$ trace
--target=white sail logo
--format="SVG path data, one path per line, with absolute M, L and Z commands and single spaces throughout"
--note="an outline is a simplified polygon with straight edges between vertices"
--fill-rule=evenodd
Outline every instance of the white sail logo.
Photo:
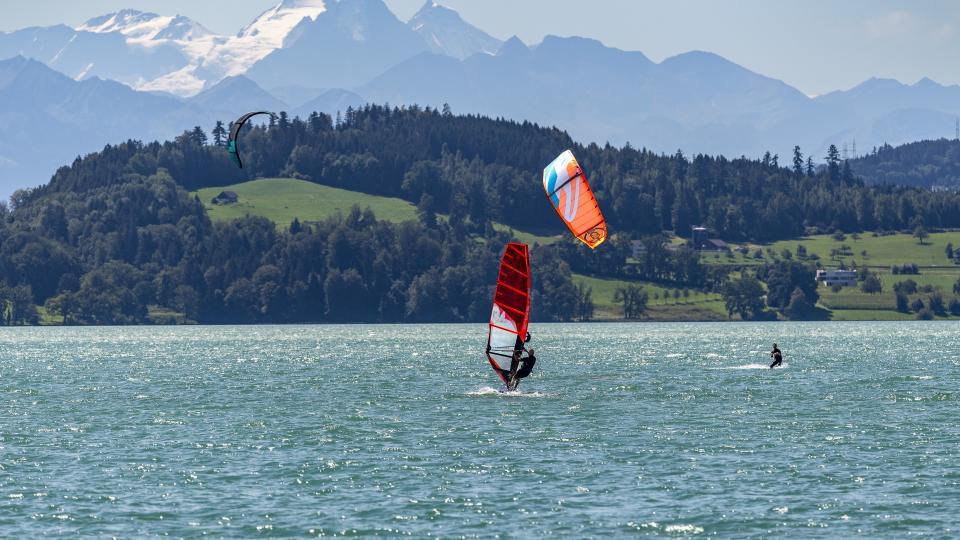
M 516 323 L 506 313 L 501 307 L 494 302 L 491 317 L 491 323 L 504 328 L 516 331 Z
M 572 181 L 567 183 L 563 188 L 565 196 L 564 219 L 569 222 L 573 221 L 578 213 L 580 188 L 579 184 L 581 180 L 580 175 Z

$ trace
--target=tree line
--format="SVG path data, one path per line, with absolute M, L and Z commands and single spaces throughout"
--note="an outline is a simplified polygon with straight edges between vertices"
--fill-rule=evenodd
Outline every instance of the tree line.
M 545 199 L 539 179 L 542 167 L 564 148 L 572 148 L 584 167 L 614 235 L 596 252 L 571 241 L 532 249 L 533 265 L 551 272 L 534 272 L 534 320 L 589 319 L 593 312 L 591 290 L 573 285 L 571 272 L 654 281 L 730 293 L 726 270 L 703 265 L 695 251 L 666 249 L 663 234 L 703 224 L 725 239 L 771 240 L 791 237 L 812 230 L 900 229 L 921 222 L 930 227 L 960 226 L 960 195 L 891 186 L 871 187 L 855 176 L 833 147 L 823 168 L 795 148 L 792 169 L 768 154 L 759 159 L 657 154 L 644 149 L 577 144 L 559 129 L 428 108 L 370 105 L 335 119 L 317 112 L 302 120 L 279 113 L 267 126 L 246 128 L 241 136 L 246 168 L 238 169 L 225 153 L 224 124 L 214 127 L 212 141 L 199 126 L 167 142 L 128 141 L 85 156 L 58 170 L 46 186 L 16 192 L 8 205 L 0 207 L 0 277 L 6 290 L 3 323 L 32 321 L 24 297 L 47 307 L 47 313 L 73 324 L 121 324 L 145 322 L 156 307 L 171 309 L 199 322 L 333 322 L 478 321 L 487 319 L 501 249 L 510 236 L 493 228 L 494 221 L 522 229 L 561 232 L 562 227 Z M 259 176 L 288 176 L 368 193 L 401 197 L 418 205 L 418 221 L 397 224 L 381 221 L 369 210 L 358 209 L 314 223 L 295 222 L 279 228 L 267 219 L 250 217 L 227 223 L 212 223 L 189 190 L 224 185 Z M 798 313 L 816 301 L 816 292 L 796 286 L 807 277 L 793 267 L 768 270 L 766 282 L 787 274 L 790 284 L 773 287 L 768 307 Z M 730 303 L 731 312 L 755 316 L 751 283 L 741 283 L 744 301 Z M 642 244 L 641 254 L 634 258 L 634 240 Z
M 134 324 L 147 322 L 150 308 L 163 307 L 182 313 L 191 320 L 208 323 L 367 322 L 438 322 L 481 321 L 488 318 L 501 254 L 509 234 L 490 230 L 486 237 L 470 233 L 471 223 L 459 227 L 444 220 L 424 219 L 396 224 L 378 220 L 371 210 L 354 207 L 350 212 L 313 223 L 293 222 L 283 229 L 265 218 L 249 217 L 225 223 L 209 221 L 203 206 L 161 169 L 150 177 L 127 176 L 122 182 L 77 192 L 49 190 L 11 209 L 5 208 L 0 230 L 0 274 L 11 287 L 11 299 L 28 298 L 27 305 L 43 304 L 49 314 L 68 324 Z M 533 282 L 533 316 L 539 321 L 568 320 L 593 307 L 588 292 L 574 286 L 569 267 L 554 247 L 536 246 L 532 252 L 534 267 L 552 270 L 535 274 Z M 23 301 L 8 302 L 10 323 L 32 322 L 19 315 Z
M 960 194 L 889 185 L 868 186 L 832 146 L 824 158 L 825 166 L 819 167 L 796 146 L 790 166 L 781 166 L 779 156 L 767 154 L 758 159 L 658 153 L 636 148 L 577 144 L 563 131 L 530 123 L 450 113 L 449 109 L 368 105 L 336 118 L 317 112 L 305 119 L 289 118 L 282 111 L 265 126 L 246 126 L 241 136 L 245 169 L 236 169 L 225 152 L 222 123 L 215 127 L 213 142 L 199 126 L 170 142 L 144 144 L 133 142 L 109 147 L 57 171 L 46 191 L 81 190 L 122 181 L 128 175 L 148 176 L 161 168 L 188 190 L 229 184 L 257 177 L 292 177 L 372 194 L 400 197 L 438 213 L 467 217 L 481 228 L 491 219 L 520 229 L 556 229 L 556 216 L 544 199 L 539 180 L 543 167 L 565 148 L 572 148 L 583 166 L 612 230 L 638 237 L 672 231 L 685 236 L 693 225 L 705 225 L 727 240 L 773 241 L 812 232 L 883 230 L 914 230 L 918 222 L 929 228 L 960 227 Z
M 960 186 L 960 140 L 937 139 L 914 142 L 895 147 L 887 144 L 875 148 L 868 154 L 851 161 L 851 166 L 855 173 L 862 176 L 871 184 L 881 184 L 900 185 L 930 188 L 944 188 L 955 189 Z

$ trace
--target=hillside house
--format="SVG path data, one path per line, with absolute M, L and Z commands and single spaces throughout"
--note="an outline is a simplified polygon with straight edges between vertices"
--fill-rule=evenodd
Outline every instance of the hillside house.
M 238 202 L 238 194 L 233 191 L 221 191 L 217 196 L 211 199 L 211 203 L 215 205 L 221 205 L 234 204 Z
M 700 251 L 729 251 L 729 246 L 723 240 L 715 238 L 709 238 L 709 230 L 704 227 L 693 227 L 692 230 L 691 244 L 694 249 Z
M 836 285 L 841 287 L 856 286 L 857 280 L 857 270 L 827 270 L 819 269 L 816 274 L 816 280 L 829 287 Z

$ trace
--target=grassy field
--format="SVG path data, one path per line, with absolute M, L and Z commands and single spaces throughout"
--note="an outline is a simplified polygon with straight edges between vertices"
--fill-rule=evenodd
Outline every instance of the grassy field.
M 688 298 L 681 295 L 678 299 L 673 297 L 674 289 L 647 282 L 638 281 L 632 282 L 574 274 L 574 282 L 578 284 L 582 283 L 592 289 L 592 297 L 595 307 L 595 319 L 623 319 L 622 305 L 613 302 L 613 296 L 616 289 L 631 283 L 642 286 L 649 296 L 647 317 L 653 320 L 713 320 L 726 319 L 726 313 L 723 302 L 718 294 L 706 293 L 690 289 Z
M 882 310 L 884 311 L 872 310 L 842 309 L 837 309 L 832 311 L 831 320 L 838 321 L 875 321 L 898 320 L 913 320 L 917 317 L 913 314 L 900 313 L 893 310 Z
M 498 231 L 510 232 L 513 240 L 525 243 L 529 245 L 540 244 L 550 244 L 558 241 L 564 238 L 563 234 L 549 235 L 543 235 L 530 232 L 517 230 L 505 225 L 498 223 L 494 223 L 493 228 Z
M 281 226 L 289 225 L 295 217 L 302 221 L 317 221 L 338 213 L 347 214 L 354 204 L 361 208 L 370 207 L 379 219 L 395 222 L 417 219 L 415 206 L 401 199 L 375 196 L 293 179 L 270 178 L 255 180 L 230 186 L 201 189 L 196 193 L 204 204 L 211 219 L 223 221 L 235 219 L 250 215 L 266 217 Z M 214 205 L 209 201 L 223 190 L 235 191 L 239 197 L 239 203 L 228 205 Z
M 914 263 L 922 267 L 954 268 L 960 273 L 960 266 L 955 267 L 945 254 L 945 247 L 948 242 L 960 248 L 960 231 L 933 233 L 922 245 L 909 234 L 897 234 L 885 236 L 875 236 L 871 233 L 865 233 L 855 240 L 849 235 L 839 241 L 828 235 L 818 235 L 766 244 L 745 243 L 741 244 L 731 244 L 731 248 L 746 247 L 749 252 L 745 255 L 735 251 L 731 254 L 707 252 L 702 253 L 701 259 L 705 264 L 751 266 L 771 260 L 771 251 L 777 259 L 785 249 L 795 256 L 797 245 L 803 245 L 809 255 L 816 254 L 824 267 L 836 267 L 842 262 L 848 266 L 855 261 L 860 266 L 866 265 L 873 268 L 888 268 L 892 265 Z M 848 254 L 831 258 L 832 250 L 841 250 L 842 246 L 849 246 Z M 756 258 L 755 253 L 759 250 L 763 252 L 763 258 Z M 673 237 L 672 242 L 677 244 L 677 239 Z
M 878 294 L 865 294 L 857 288 L 845 288 L 836 293 L 825 287 L 820 287 L 820 305 L 832 310 L 832 320 L 894 320 L 913 319 L 915 314 L 896 313 L 894 285 L 911 278 L 921 286 L 929 285 L 940 291 L 946 303 L 954 297 L 953 286 L 960 277 L 960 266 L 956 266 L 946 257 L 945 248 L 948 242 L 960 246 L 960 232 L 933 233 L 922 245 L 910 235 L 904 234 L 877 236 L 868 233 L 855 240 L 849 235 L 841 242 L 826 235 L 814 236 L 796 240 L 778 242 L 770 246 L 777 254 L 787 249 L 796 254 L 796 246 L 801 244 L 806 247 L 808 254 L 818 254 L 822 267 L 838 267 L 841 260 L 849 267 L 855 260 L 859 268 L 867 266 L 880 277 L 884 291 Z M 911 263 L 920 266 L 920 275 L 894 275 L 890 270 L 891 265 L 901 265 Z M 831 251 L 840 250 L 843 245 L 849 246 L 848 255 L 831 258 Z M 909 296 L 911 300 L 918 298 L 926 300 L 927 292 Z
M 960 276 L 960 269 L 951 269 L 947 268 L 939 269 L 923 268 L 920 275 L 894 275 L 888 272 L 878 272 L 885 292 L 889 291 L 892 292 L 894 284 L 900 282 L 910 279 L 918 283 L 921 287 L 927 285 L 942 289 L 943 294 L 948 295 L 952 293 L 953 287 Z
M 708 265 L 752 266 L 778 258 L 785 249 L 795 255 L 797 245 L 803 245 L 809 255 L 816 254 L 823 267 L 836 267 L 842 262 L 849 266 L 855 261 L 859 267 L 868 266 L 879 275 L 883 284 L 883 293 L 866 295 L 857 288 L 847 288 L 835 293 L 825 287 L 820 288 L 820 305 L 829 310 L 833 320 L 889 320 L 912 319 L 915 315 L 896 312 L 893 285 L 910 278 L 921 286 L 930 285 L 939 289 L 947 302 L 953 297 L 952 288 L 960 276 L 960 268 L 947 259 L 944 248 L 949 241 L 960 249 L 960 231 L 931 234 L 922 246 L 912 235 L 901 234 L 882 236 L 865 233 L 854 240 L 849 234 L 844 240 L 837 240 L 826 234 L 767 244 L 744 244 L 749 254 L 702 253 L 702 262 Z M 267 178 L 224 187 L 200 189 L 197 193 L 213 220 L 230 220 L 249 215 L 263 216 L 277 223 L 278 227 L 286 227 L 295 217 L 305 222 L 320 220 L 340 212 L 345 215 L 355 205 L 363 208 L 370 207 L 379 219 L 397 222 L 417 219 L 415 205 L 401 199 L 376 196 L 293 179 Z M 674 289 L 637 281 L 649 294 L 647 317 L 652 320 L 726 320 L 726 314 L 722 299 L 716 294 L 690 290 L 687 297 L 674 298 Z M 592 287 L 597 319 L 622 319 L 622 307 L 612 301 L 614 291 L 629 282 L 575 274 L 575 281 Z M 559 223 L 556 234 L 548 235 L 512 230 L 513 239 L 530 244 L 555 242 L 565 236 Z M 237 204 L 222 206 L 212 204 L 210 200 L 222 190 L 234 190 L 240 198 Z M 921 275 L 892 275 L 889 266 L 913 263 L 921 267 Z M 166 322 L 177 315 L 156 313 L 155 322 Z M 849 246 L 848 255 L 832 258 L 830 252 Z M 496 230 L 509 231 L 509 227 L 495 223 Z M 754 257 L 758 249 L 764 253 L 762 259 Z M 684 239 L 673 237 L 671 243 L 682 243 Z M 910 298 L 926 298 L 922 293 Z
M 408 201 L 396 198 L 378 196 L 326 186 L 302 180 L 278 178 L 265 178 L 228 186 L 202 189 L 196 192 L 212 220 L 225 221 L 236 219 L 249 215 L 266 217 L 281 227 L 286 227 L 296 218 L 303 222 L 319 221 L 337 213 L 347 214 L 354 205 L 371 208 L 377 218 L 395 223 L 417 219 L 416 207 Z M 525 231 L 513 230 L 508 226 L 496 223 L 493 228 L 502 231 L 511 231 L 515 240 L 530 244 L 539 243 L 544 244 L 554 242 L 561 238 L 560 234 L 552 236 L 540 235 Z M 238 203 L 227 205 L 213 205 L 210 200 L 224 190 L 237 192 L 239 199 Z
M 884 292 L 877 294 L 865 294 L 857 288 L 845 288 L 836 293 L 825 287 L 819 289 L 820 298 L 819 305 L 829 310 L 831 320 L 902 320 L 915 318 L 916 314 L 895 312 L 894 284 L 910 279 L 914 280 L 921 287 L 928 285 L 939 291 L 947 304 L 954 296 L 953 287 L 960 277 L 960 267 L 946 257 L 945 248 L 948 242 L 960 248 L 960 230 L 933 234 L 921 244 L 909 234 L 898 234 L 881 236 L 865 233 L 855 239 L 849 234 L 842 240 L 836 240 L 830 235 L 819 235 L 767 244 L 731 244 L 732 253 L 703 252 L 700 259 L 704 264 L 718 266 L 750 267 L 782 258 L 782 252 L 787 249 L 795 260 L 797 245 L 804 245 L 809 256 L 816 255 L 821 266 L 827 268 L 838 268 L 841 262 L 849 268 L 855 263 L 860 268 L 867 267 L 880 277 Z M 920 268 L 920 275 L 893 275 L 890 266 L 916 263 Z M 930 294 L 921 292 L 910 296 L 910 301 L 919 298 L 925 301 Z M 735 250 L 744 246 L 749 252 L 745 255 Z M 845 251 L 845 255 L 831 255 L 834 250 Z M 757 251 L 762 251 L 762 257 L 756 258 Z M 671 243 L 679 243 L 674 237 Z
M 832 310 L 837 309 L 870 310 L 895 310 L 896 305 L 894 292 L 890 289 L 877 294 L 868 294 L 861 292 L 858 288 L 850 287 L 844 288 L 835 293 L 829 288 L 823 286 L 819 287 L 820 304 Z
M 839 241 L 828 235 L 819 235 L 768 244 L 743 244 L 748 250 L 748 254 L 703 253 L 700 258 L 704 264 L 717 265 L 752 266 L 782 258 L 782 251 L 789 250 L 795 259 L 797 246 L 802 245 L 806 248 L 808 256 L 816 254 L 821 267 L 836 268 L 843 262 L 848 268 L 855 262 L 858 268 L 868 267 L 880 277 L 884 292 L 877 294 L 866 294 L 857 288 L 845 288 L 836 293 L 824 286 L 819 289 L 821 306 L 831 311 L 831 320 L 902 320 L 915 318 L 916 314 L 895 312 L 894 284 L 910 279 L 914 280 L 921 287 L 928 285 L 940 291 L 946 304 L 954 297 L 953 287 L 960 277 L 960 266 L 954 265 L 944 252 L 948 242 L 960 247 L 960 230 L 933 234 L 921 244 L 912 235 L 902 234 L 875 236 L 871 233 L 864 233 L 856 239 L 849 235 Z M 912 264 L 920 266 L 920 275 L 893 275 L 890 266 Z M 929 294 L 923 292 L 910 296 L 910 301 L 919 298 L 925 301 Z M 762 258 L 755 258 L 758 250 L 763 252 Z M 847 254 L 832 256 L 834 250 Z
M 827 235 L 821 235 L 774 243 L 771 247 L 778 254 L 786 248 L 795 254 L 798 243 L 804 245 L 808 253 L 817 253 L 823 266 L 837 266 L 841 260 L 848 266 L 855 260 L 858 265 L 868 265 L 872 267 L 887 267 L 912 263 L 925 267 L 955 268 L 960 276 L 960 267 L 955 267 L 952 262 L 945 257 L 945 246 L 949 242 L 960 248 L 960 231 L 933 233 L 922 245 L 910 235 L 900 234 L 885 236 L 875 236 L 865 232 L 857 241 L 847 234 L 846 240 L 838 241 Z M 832 249 L 839 249 L 844 245 L 849 246 L 852 254 L 835 260 L 830 258 Z
M 154 305 L 148 306 L 147 320 L 148 324 L 160 325 L 183 324 L 195 324 L 195 322 L 185 317 L 183 313 L 175 311 L 169 308 Z M 39 326 L 59 326 L 63 324 L 63 320 L 61 316 L 49 314 L 42 305 L 36 307 L 40 318 Z

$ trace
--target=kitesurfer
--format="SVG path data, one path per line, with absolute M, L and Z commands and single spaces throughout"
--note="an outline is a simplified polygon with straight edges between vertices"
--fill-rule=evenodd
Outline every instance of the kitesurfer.
M 769 366 L 771 369 L 781 365 L 783 361 L 782 353 L 778 347 L 776 343 L 773 344 L 773 349 L 770 353 L 770 356 L 774 359 L 773 363 Z

